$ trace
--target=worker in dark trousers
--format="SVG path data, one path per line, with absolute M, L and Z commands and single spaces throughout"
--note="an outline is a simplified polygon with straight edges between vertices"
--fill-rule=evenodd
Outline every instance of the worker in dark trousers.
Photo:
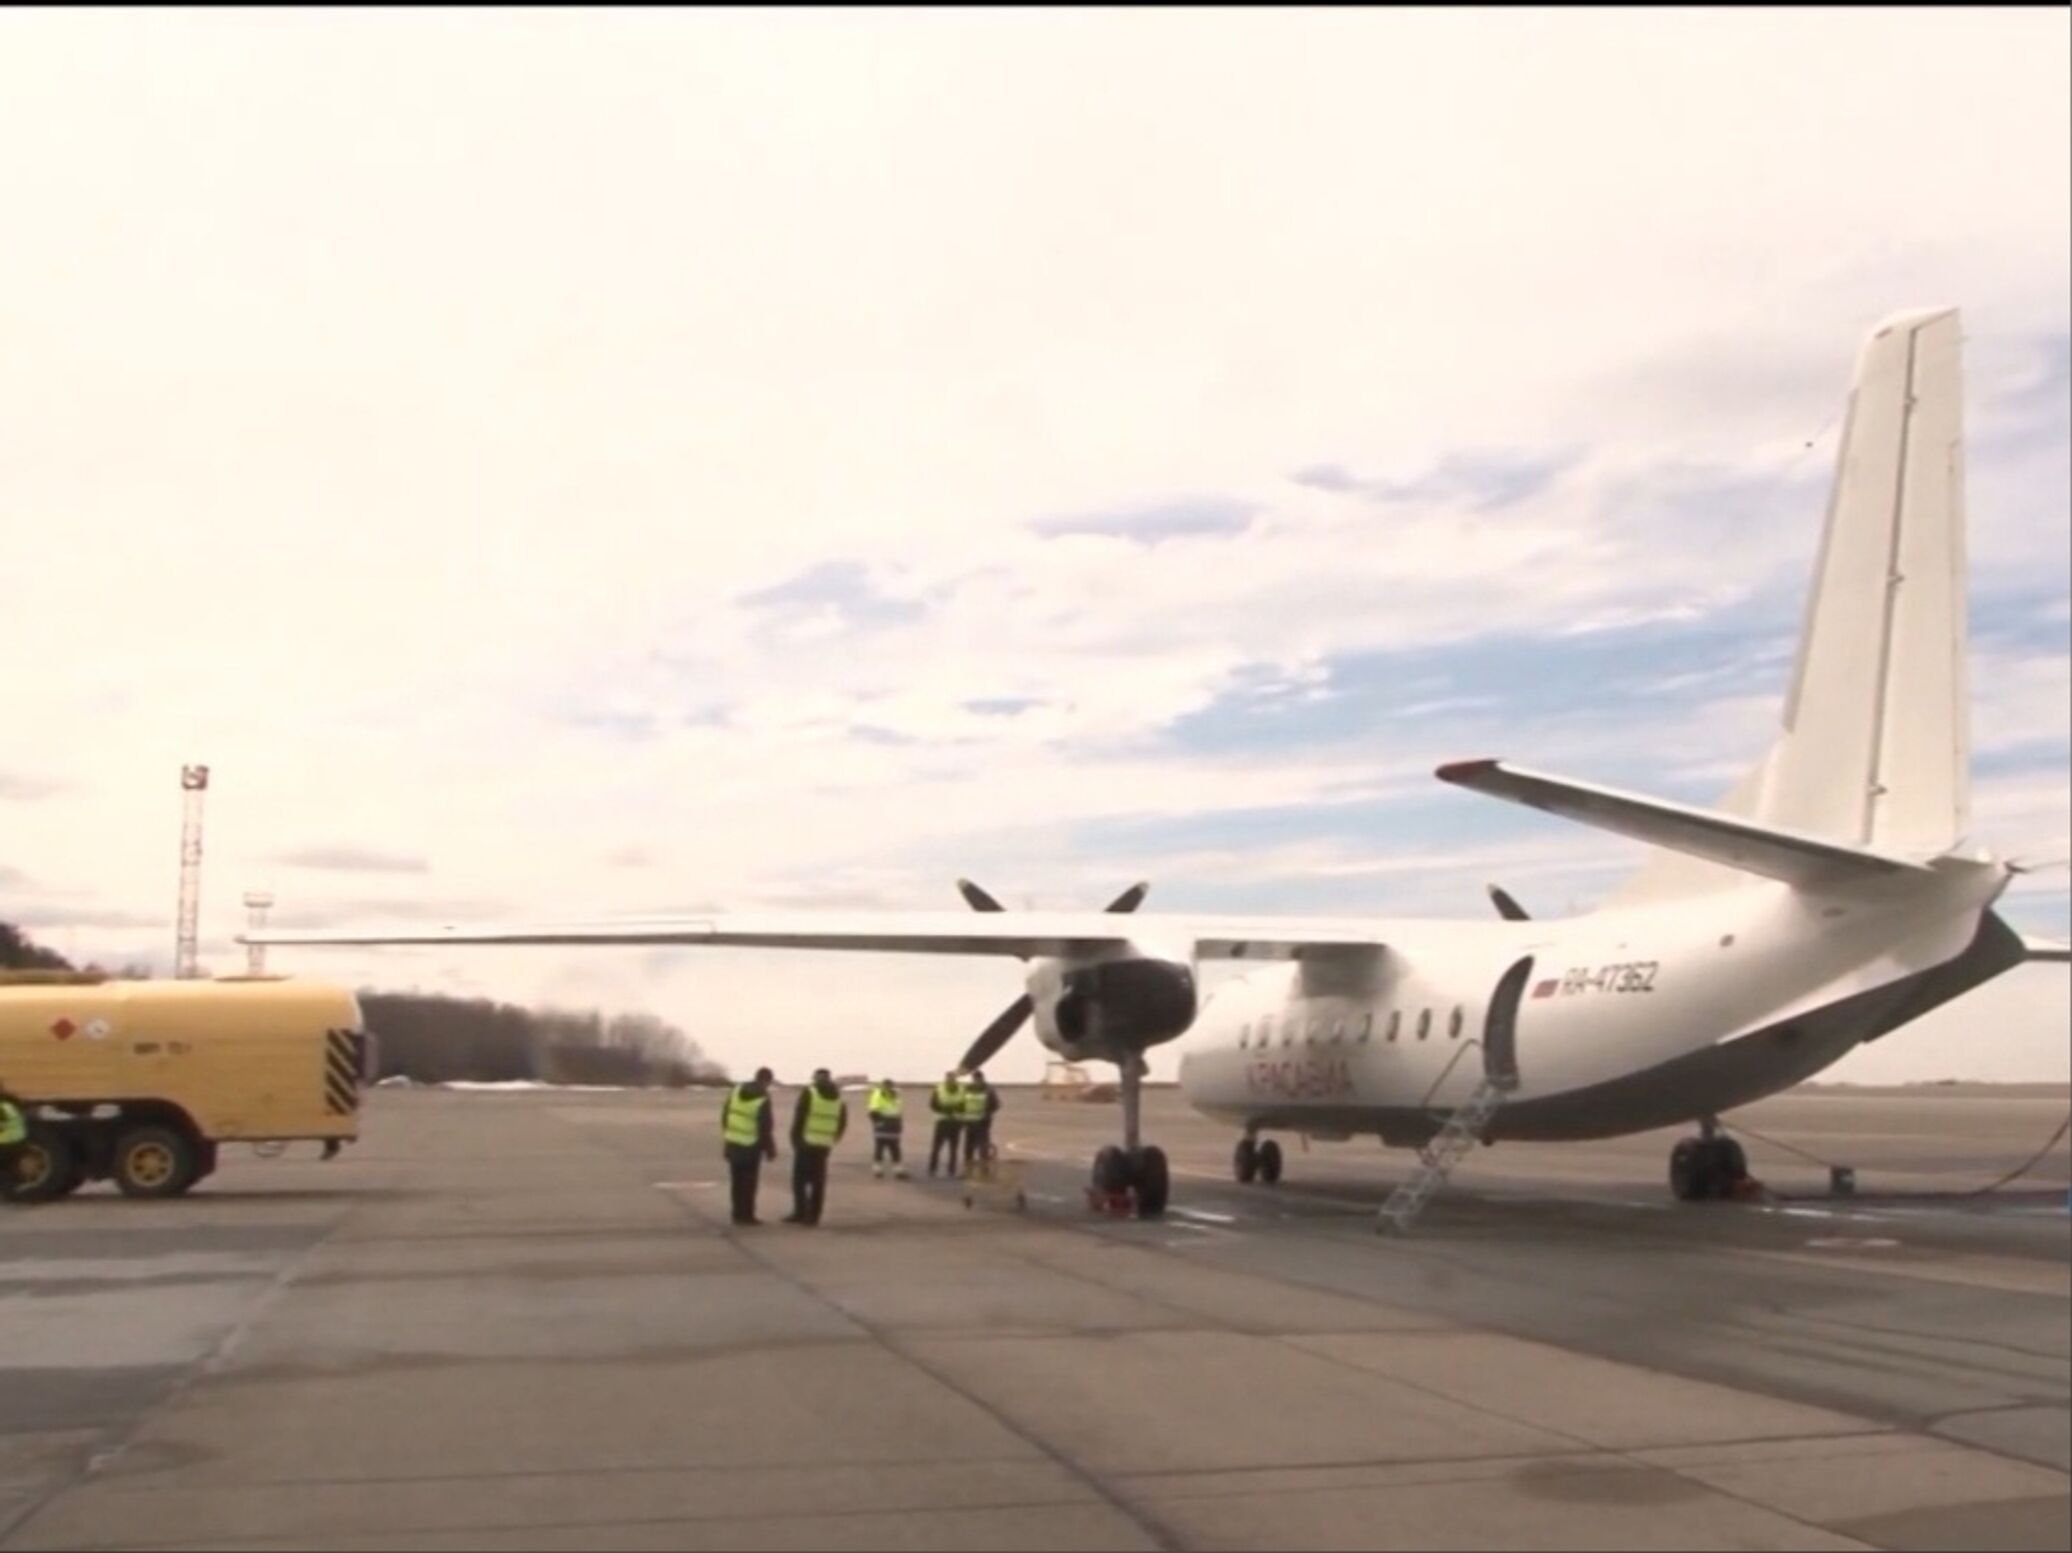
M 814 1226 L 819 1225 L 824 1209 L 829 1155 L 846 1132 L 848 1109 L 827 1068 L 815 1070 L 811 1085 L 801 1094 L 792 1123 L 794 1211 L 784 1222 Z
M 999 1094 L 988 1085 L 982 1071 L 974 1071 L 966 1082 L 963 1104 L 966 1166 L 968 1170 L 992 1159 L 994 1152 L 992 1141 L 992 1121 L 1000 1106 Z
M 894 1081 L 888 1077 L 882 1080 L 870 1093 L 868 1105 L 873 1137 L 873 1176 L 882 1180 L 888 1159 L 897 1179 L 905 1180 L 908 1174 L 903 1162 L 902 1146 L 903 1126 L 903 1098 Z
M 730 1170 L 732 1223 L 750 1227 L 760 1222 L 755 1213 L 761 1165 L 765 1159 L 774 1162 L 778 1157 L 769 1089 L 775 1078 L 768 1068 L 759 1068 L 752 1082 L 732 1088 L 722 1111 L 723 1151 Z
M 946 1150 L 949 1175 L 955 1177 L 958 1172 L 959 1144 L 963 1128 L 963 1089 L 956 1073 L 951 1070 L 931 1094 L 931 1110 L 936 1119 L 927 1173 L 934 1178 Z

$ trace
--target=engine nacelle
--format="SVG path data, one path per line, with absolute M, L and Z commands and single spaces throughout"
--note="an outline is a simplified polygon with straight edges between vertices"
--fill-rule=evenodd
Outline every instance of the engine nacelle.
M 1035 1005 L 1039 1038 L 1050 1048 L 1072 1058 L 1114 1056 L 1141 1051 L 1177 1037 L 1192 1025 L 1200 1004 L 1193 966 L 1168 959 L 1131 957 L 1086 964 L 1051 962 L 1037 966 L 1028 986 Z

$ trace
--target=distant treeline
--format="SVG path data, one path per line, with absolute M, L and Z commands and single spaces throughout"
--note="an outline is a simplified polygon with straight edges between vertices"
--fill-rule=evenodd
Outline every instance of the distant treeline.
M 14 924 L 0 922 L 0 980 L 12 983 L 88 983 L 112 979 L 142 979 L 149 976 L 149 968 L 133 966 L 112 974 L 96 964 L 76 969 L 62 954 L 35 943 Z
M 599 1014 L 527 1009 L 482 999 L 467 1000 L 438 995 L 361 991 L 358 996 L 366 1026 L 374 1034 L 380 1077 L 404 1077 L 419 1083 L 532 1080 L 558 1084 L 588 1084 L 636 1087 L 677 1087 L 724 1082 L 726 1076 L 683 1031 L 649 1014 L 606 1016 Z
M 357 994 L 365 1022 L 375 1036 L 379 1077 L 402 1077 L 422 1084 L 461 1081 L 527 1081 L 636 1087 L 675 1087 L 724 1082 L 727 1075 L 683 1031 L 649 1014 L 618 1015 L 530 1009 L 479 999 L 363 990 Z M 14 925 L 0 922 L 0 980 L 60 982 L 109 979 L 99 967 L 74 968 L 63 955 L 33 942 Z M 133 966 L 119 979 L 145 979 L 149 971 Z

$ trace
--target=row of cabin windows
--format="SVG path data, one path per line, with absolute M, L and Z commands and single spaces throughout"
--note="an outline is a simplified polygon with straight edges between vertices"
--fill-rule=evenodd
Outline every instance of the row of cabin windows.
M 1332 1021 L 1313 1016 L 1307 1023 L 1306 1044 L 1342 1045 L 1351 1029 L 1357 1044 L 1367 1044 L 1374 1034 L 1374 1014 L 1370 1012 L 1362 1014 L 1353 1028 L 1345 1018 Z M 1276 1030 L 1276 1019 L 1269 1017 L 1240 1027 L 1240 1049 L 1271 1046 Z M 1304 1021 L 1298 1016 L 1286 1016 L 1278 1021 L 1281 1045 L 1290 1047 L 1303 1032 Z M 1404 1010 L 1391 1010 L 1383 1039 L 1395 1043 L 1403 1034 Z M 1423 1041 L 1430 1037 L 1433 1024 L 1433 1009 L 1421 1009 L 1415 1024 L 1415 1038 Z M 1458 1039 L 1464 1030 L 1465 1018 L 1463 1006 L 1455 1005 L 1448 1018 L 1448 1039 Z

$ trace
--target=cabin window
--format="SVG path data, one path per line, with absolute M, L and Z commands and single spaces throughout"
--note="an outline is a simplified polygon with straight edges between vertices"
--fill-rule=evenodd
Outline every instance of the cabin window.
M 1367 1011 L 1361 1018 L 1358 1036 L 1358 1040 L 1362 1045 L 1370 1040 L 1373 1029 L 1374 1017 L 1372 1011 Z
M 1402 1021 L 1402 1010 L 1391 1010 L 1386 1036 L 1387 1042 L 1394 1043 L 1399 1039 Z
M 1417 1039 L 1421 1041 L 1428 1039 L 1432 1023 L 1432 1012 L 1430 1008 L 1426 1008 L 1420 1011 L 1417 1028 Z
M 1331 1036 L 1331 1044 L 1335 1046 L 1343 1044 L 1346 1033 L 1346 1022 L 1341 1018 L 1334 1024 Z
M 1299 1018 L 1291 1015 L 1285 1018 L 1282 1029 L 1282 1043 L 1284 1047 L 1292 1046 L 1300 1030 L 1301 1023 Z
M 1240 1050 L 1249 1048 L 1251 1037 L 1251 1025 L 1247 1023 L 1241 1026 L 1239 1044 Z
M 1452 1010 L 1449 1020 L 1449 1038 L 1457 1040 L 1462 1033 L 1464 1022 L 1464 1009 L 1457 1004 Z

